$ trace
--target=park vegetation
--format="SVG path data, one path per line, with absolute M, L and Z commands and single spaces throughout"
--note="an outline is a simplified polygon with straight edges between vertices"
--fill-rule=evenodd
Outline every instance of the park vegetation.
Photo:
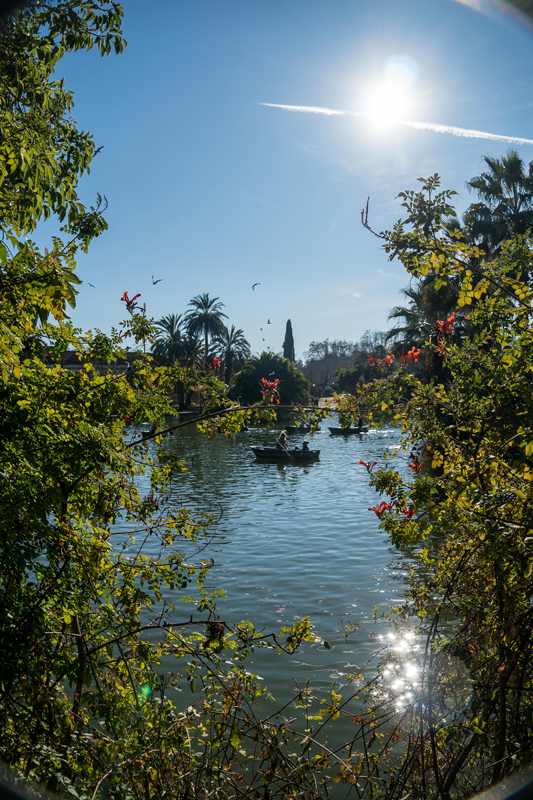
M 399 667 L 400 654 L 384 651 L 380 668 L 367 684 L 356 674 L 345 697 L 334 689 L 318 701 L 309 685 L 296 686 L 293 704 L 277 711 L 262 681 L 247 669 L 247 656 L 260 646 L 291 654 L 305 641 L 317 641 L 307 617 L 276 634 L 256 631 L 250 622 L 221 620 L 201 550 L 216 519 L 170 502 L 170 488 L 187 467 L 165 447 L 165 437 L 180 430 L 173 398 L 176 385 L 200 398 L 199 429 L 208 436 L 235 433 L 246 420 L 273 419 L 280 390 L 296 404 L 309 401 L 309 385 L 292 360 L 269 353 L 250 358 L 242 331 L 225 327 L 220 299 L 197 295 L 183 321 L 173 314 L 153 324 L 133 292 L 124 291 L 125 317 L 110 334 L 75 330 L 67 314 L 77 295 L 76 254 L 105 230 L 104 201 L 87 210 L 77 195 L 77 180 L 90 167 L 95 142 L 71 120 L 72 95 L 54 73 L 63 54 L 96 46 L 103 55 L 123 49 L 120 6 L 110 0 L 57 0 L 49 5 L 29 4 L 3 21 L 0 55 L 3 126 L 0 141 L 0 429 L 2 433 L 0 483 L 0 770 L 35 798 L 46 788 L 60 795 L 88 799 L 329 797 L 334 783 L 346 795 L 391 799 L 466 797 L 530 762 L 533 719 L 533 558 L 532 299 L 533 250 L 528 225 L 493 236 L 454 219 L 451 192 L 440 190 L 438 175 L 423 181 L 421 191 L 400 194 L 407 214 L 392 230 L 379 234 L 388 258 L 399 258 L 414 281 L 422 309 L 435 297 L 446 297 L 442 316 L 433 309 L 416 335 L 397 329 L 398 339 L 388 350 L 382 336 L 364 356 L 365 370 L 352 391 L 337 398 L 342 421 L 357 421 L 363 406 L 371 423 L 401 426 L 410 481 L 393 458 L 383 470 L 361 462 L 380 498 L 372 510 L 397 546 L 407 548 L 414 561 L 409 594 L 391 620 L 420 643 L 419 674 L 401 711 L 387 697 L 385 677 Z M 26 236 L 49 215 L 63 222 L 62 234 L 43 252 Z M 513 195 L 501 178 L 499 199 L 486 205 L 497 223 Z M 124 336 L 135 343 L 136 355 L 125 375 L 114 371 L 114 363 L 125 355 Z M 84 369 L 70 373 L 61 367 L 61 352 L 75 350 Z M 160 555 L 147 557 L 142 545 L 148 537 L 160 541 Z M 349 742 L 332 744 L 335 733 L 350 721 Z M 95 359 L 107 362 L 108 370 L 95 370 Z M 480 245 L 490 243 L 490 259 Z
M 104 201 L 87 210 L 77 194 L 77 180 L 90 166 L 95 144 L 89 134 L 80 133 L 70 116 L 72 95 L 54 73 L 63 54 L 96 46 L 103 55 L 123 49 L 120 6 L 113 2 L 59 2 L 48 5 L 30 4 L 4 20 L 0 49 L 3 123 L 0 144 L 1 213 L 0 222 L 0 428 L 2 435 L 0 466 L 0 772 L 30 796 L 42 797 L 43 787 L 65 797 L 120 798 L 231 796 L 246 773 L 254 793 L 273 774 L 287 795 L 310 779 L 297 758 L 281 757 L 276 721 L 260 718 L 253 705 L 266 690 L 244 665 L 246 654 L 259 645 L 293 651 L 303 639 L 314 638 L 307 619 L 267 641 L 245 621 L 232 627 L 217 616 L 215 591 L 204 588 L 211 563 L 196 559 L 215 520 L 169 504 L 169 488 L 186 467 L 166 449 L 164 436 L 179 428 L 172 399 L 176 383 L 199 396 L 203 413 L 198 423 L 206 434 L 239 430 L 246 418 L 272 418 L 272 401 L 260 395 L 254 410 L 241 409 L 228 398 L 213 363 L 205 364 L 207 335 L 204 296 L 194 299 L 189 320 L 203 334 L 204 362 L 201 368 L 161 350 L 163 365 L 146 353 L 162 342 L 137 293 L 124 291 L 125 319 L 111 333 L 78 331 L 67 316 L 77 294 L 76 254 L 105 230 Z M 52 216 L 63 222 L 62 233 L 42 252 L 28 236 L 41 219 Z M 115 371 L 114 364 L 125 357 L 124 337 L 135 343 L 136 355 L 125 375 Z M 62 369 L 61 352 L 76 351 L 82 370 L 71 372 Z M 148 537 L 160 541 L 159 556 L 147 557 L 142 547 Z M 166 319 L 175 347 L 180 347 L 177 319 Z M 142 426 L 147 419 L 153 425 L 149 436 Z M 224 329 L 215 331 L 227 349 Z
M 467 797 L 531 761 L 533 690 L 533 615 L 531 610 L 533 559 L 532 479 L 533 432 L 530 426 L 532 397 L 533 343 L 531 320 L 533 251 L 529 230 L 499 243 L 498 255 L 489 260 L 459 225 L 450 225 L 452 192 L 439 190 L 438 175 L 423 181 L 422 191 L 400 193 L 408 216 L 380 235 L 389 258 L 399 258 L 416 281 L 446 292 L 450 283 L 457 287 L 457 308 L 437 323 L 423 347 L 431 352 L 434 373 L 429 381 L 407 372 L 407 356 L 373 359 L 374 377 L 354 396 L 340 399 L 341 416 L 352 419 L 364 402 L 374 423 L 395 421 L 404 432 L 403 455 L 408 461 L 412 479 L 406 481 L 394 464 L 376 471 L 373 464 L 360 464 L 383 499 L 372 509 L 397 546 L 408 547 L 416 543 L 418 566 L 413 570 L 408 600 L 397 610 L 398 618 L 415 627 L 423 650 L 421 681 L 413 689 L 412 699 L 399 714 L 375 718 L 377 737 L 375 776 L 383 783 L 377 796 L 435 798 Z M 450 703 L 460 670 L 465 670 L 471 684 L 468 697 L 442 725 L 444 697 Z M 409 351 L 414 361 L 419 350 Z

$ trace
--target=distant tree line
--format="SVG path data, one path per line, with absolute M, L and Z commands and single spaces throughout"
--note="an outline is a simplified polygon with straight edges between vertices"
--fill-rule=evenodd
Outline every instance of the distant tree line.
M 304 355 L 302 366 L 303 375 L 310 381 L 312 393 L 316 395 L 329 394 L 334 390 L 349 391 L 354 387 L 361 378 L 366 379 L 371 377 L 372 371 L 368 357 L 376 354 L 382 357 L 386 350 L 386 332 L 366 330 L 359 342 L 355 343 L 344 340 L 327 340 L 320 342 L 313 341 Z

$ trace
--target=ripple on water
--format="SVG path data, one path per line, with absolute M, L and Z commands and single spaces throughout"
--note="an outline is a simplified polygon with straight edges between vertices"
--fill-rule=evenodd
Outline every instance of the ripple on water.
M 228 596 L 220 601 L 221 613 L 229 624 L 248 618 L 265 632 L 274 631 L 302 616 L 311 615 L 317 634 L 332 644 L 330 652 L 320 645 L 307 644 L 293 657 L 275 656 L 271 651 L 259 650 L 253 654 L 253 667 L 275 691 L 278 700 L 286 700 L 293 687 L 292 674 L 301 679 L 310 676 L 325 688 L 351 670 L 360 669 L 376 650 L 376 640 L 369 634 L 376 604 L 385 610 L 401 601 L 408 558 L 393 548 L 369 507 L 376 504 L 376 494 L 368 485 L 368 475 L 360 460 L 384 463 L 383 453 L 396 447 L 400 436 L 396 431 L 372 432 L 365 436 L 337 437 L 324 433 L 306 435 L 320 451 L 320 460 L 310 464 L 288 463 L 261 463 L 254 458 L 249 447 L 271 445 L 279 433 L 277 429 L 254 428 L 231 439 L 221 436 L 208 441 L 191 427 L 168 441 L 168 445 L 192 466 L 189 473 L 178 476 L 173 487 L 173 498 L 201 510 L 221 514 L 212 543 L 201 555 L 215 560 L 210 579 L 211 588 L 224 588 Z M 362 621 L 369 630 L 358 629 L 347 642 L 340 632 L 341 620 Z M 294 435 L 290 444 L 301 445 L 304 436 Z M 403 470 L 403 454 L 398 450 L 398 467 Z

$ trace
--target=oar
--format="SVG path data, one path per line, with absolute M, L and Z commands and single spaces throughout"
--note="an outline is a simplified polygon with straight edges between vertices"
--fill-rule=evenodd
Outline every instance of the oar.
M 288 450 L 288 449 L 284 447 L 284 446 L 280 441 L 281 446 L 285 451 L 291 460 L 295 461 L 294 457 L 292 455 Z M 279 442 L 279 439 L 278 440 Z

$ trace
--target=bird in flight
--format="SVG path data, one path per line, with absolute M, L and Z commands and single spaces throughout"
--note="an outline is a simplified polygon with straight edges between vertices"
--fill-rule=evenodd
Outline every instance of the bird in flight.
M 260 285 L 260 284 L 258 281 L 256 284 L 255 282 L 252 286 L 252 290 L 256 289 L 255 288 L 255 286 Z
M 92 283 L 88 282 L 88 285 L 93 288 L 95 288 L 95 287 Z
M 152 281 L 153 285 L 155 285 L 161 281 L 163 280 L 161 279 L 155 280 L 153 274 L 152 277 Z

